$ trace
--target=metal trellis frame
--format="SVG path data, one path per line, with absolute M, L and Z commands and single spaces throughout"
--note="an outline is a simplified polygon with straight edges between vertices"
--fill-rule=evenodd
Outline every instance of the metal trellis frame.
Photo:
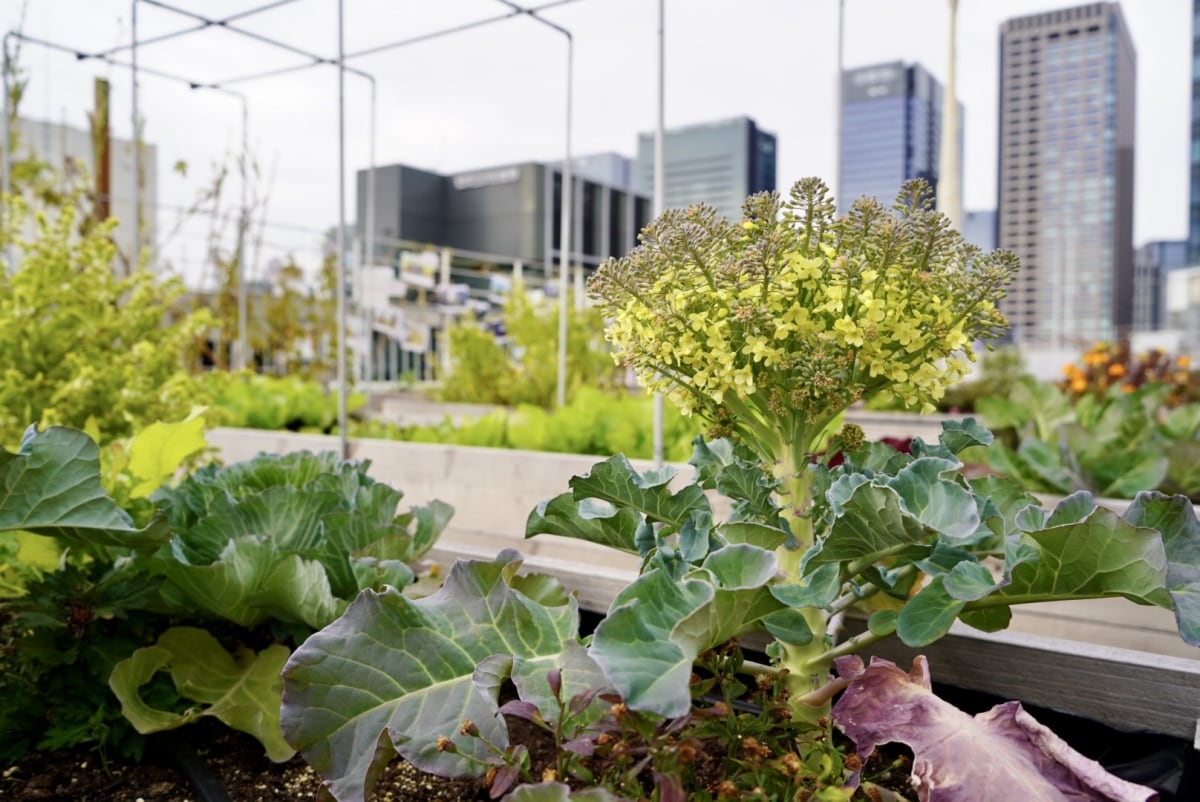
M 376 79 L 368 73 L 346 65 L 346 61 L 454 34 L 524 15 L 538 20 L 568 36 L 566 157 L 563 168 L 564 179 L 560 294 L 565 305 L 570 236 L 570 136 L 573 39 L 568 30 L 538 15 L 543 11 L 579 0 L 555 0 L 527 8 L 504 0 L 508 12 L 348 53 L 344 49 L 345 0 L 338 0 L 338 57 L 328 58 L 232 23 L 291 4 L 294 0 L 273 0 L 222 18 L 212 18 L 157 0 L 131 0 L 131 37 L 128 44 L 91 53 L 10 30 L 2 37 L 3 107 L 3 137 L 0 141 L 0 198 L 9 195 L 11 172 L 9 149 L 11 40 L 23 41 L 74 55 L 79 60 L 95 59 L 131 70 L 132 118 L 134 153 L 134 251 L 140 251 L 140 129 L 138 99 L 138 79 L 141 73 L 183 83 L 193 89 L 206 88 L 243 97 L 243 126 L 249 117 L 244 97 L 229 89 L 229 85 L 273 77 L 326 64 L 339 67 L 339 205 L 337 269 L 339 342 L 344 341 L 346 329 L 344 289 L 346 278 L 345 249 L 345 153 L 344 76 L 346 72 L 368 79 L 371 85 L 371 167 L 368 179 L 368 196 L 373 203 L 375 165 Z M 139 48 L 203 31 L 215 27 L 306 58 L 304 63 L 273 70 L 226 78 L 215 82 L 201 82 L 139 64 Z M 196 24 L 179 30 L 139 40 L 137 34 L 137 14 L 139 2 L 191 18 Z M 339 353 L 338 393 L 340 451 L 344 458 L 348 455 L 346 428 L 346 383 L 344 360 Z M 560 404 L 564 393 L 565 371 L 561 366 L 566 348 L 565 313 L 562 309 L 560 325 Z M 244 276 L 239 278 L 239 345 L 244 349 Z M 369 207 L 365 249 L 374 257 L 374 213 Z M 246 217 L 246 156 L 243 152 L 243 205 L 241 227 Z M 115 54 L 129 50 L 129 63 L 113 58 Z M 10 242 L 9 265 L 14 266 Z M 239 269 L 244 271 L 244 263 L 239 256 Z M 0 223 L 5 211 L 0 203 Z M 247 141 L 243 130 L 243 150 Z

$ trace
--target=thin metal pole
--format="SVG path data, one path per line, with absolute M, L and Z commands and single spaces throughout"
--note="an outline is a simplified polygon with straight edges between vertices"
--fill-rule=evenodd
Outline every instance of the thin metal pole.
M 11 191 L 11 173 L 10 138 L 11 132 L 10 87 L 9 80 L 11 65 L 9 42 L 12 32 L 6 32 L 2 38 L 3 61 L 2 65 L 3 77 L 3 112 L 2 157 L 0 157 L 0 215 L 0 236 L 6 237 L 7 268 L 9 272 L 15 271 L 15 263 L 12 237 L 15 233 L 15 221 L 9 221 L 7 215 L 8 197 Z M 5 228 L 11 224 L 14 230 L 11 234 Z
M 510 0 L 498 0 L 517 13 L 523 14 L 563 34 L 567 39 L 567 68 L 566 75 L 567 87 L 566 110 L 565 155 L 562 171 L 561 205 L 562 209 L 559 290 L 559 321 L 557 367 L 556 405 L 561 408 L 566 402 L 568 315 L 569 310 L 567 297 L 570 288 L 571 232 L 572 211 L 571 140 L 573 93 L 573 36 L 567 29 L 538 15 L 539 9 L 563 3 L 561 2 L 534 8 L 525 8 Z
M 131 0 L 131 96 L 132 102 L 131 109 L 133 160 L 133 209 L 132 213 L 133 235 L 133 243 L 131 257 L 131 265 L 136 269 L 140 262 L 141 240 L 140 211 L 141 200 L 140 193 L 140 173 L 141 163 L 138 103 L 138 55 L 137 20 L 138 0 Z
M 565 140 L 565 155 L 562 173 L 562 202 L 559 299 L 558 355 L 556 401 L 558 408 L 566 405 L 568 318 L 568 300 L 571 240 L 572 203 L 571 158 L 571 127 L 573 96 L 573 36 L 564 30 L 567 37 L 567 70 L 566 75 L 567 89 Z
M 949 60 L 946 84 L 943 91 L 941 140 L 940 145 L 939 172 L 935 197 L 938 210 L 947 217 L 951 226 L 956 229 L 961 227 L 963 213 L 960 186 L 961 167 L 959 155 L 959 121 L 956 80 L 957 45 L 957 10 L 958 0 L 949 0 Z
M 366 267 L 373 265 L 376 257 L 375 251 L 376 155 L 376 111 L 377 105 L 376 82 L 374 77 L 362 73 L 370 82 L 370 121 L 369 152 L 370 166 L 367 178 L 366 194 L 367 198 L 365 216 L 365 256 L 360 267 L 360 275 L 365 276 Z M 367 336 L 366 362 L 367 380 L 374 380 L 374 313 L 366 315 L 365 303 L 362 312 L 366 316 L 368 329 Z
M 338 161 L 338 197 L 339 215 L 336 236 L 337 258 L 337 280 L 336 284 L 337 316 L 336 358 L 337 362 L 337 394 L 339 445 L 341 457 L 345 459 L 349 456 L 347 436 L 347 382 L 345 358 L 346 309 L 345 288 L 345 231 L 346 209 L 345 184 L 345 73 L 344 48 L 344 0 L 338 0 Z
M 841 153 L 842 146 L 843 110 L 842 85 L 844 66 L 844 18 L 845 0 L 839 0 L 838 7 L 837 54 L 837 73 L 835 83 L 835 166 L 833 179 L 835 183 L 834 196 L 840 203 L 843 185 L 842 174 L 843 167 Z
M 664 211 L 665 201 L 665 140 L 664 117 L 665 80 L 665 0 L 658 0 L 658 39 L 657 112 L 654 142 L 654 164 L 653 215 L 656 219 Z M 653 460 L 656 467 L 661 467 L 664 462 L 664 399 L 662 393 L 655 393 L 653 401 Z
M 245 242 L 249 219 L 248 196 L 248 103 L 244 95 L 237 94 L 242 104 L 242 143 L 241 166 L 241 213 L 238 230 L 237 247 L 238 273 L 238 369 L 245 369 L 249 355 L 247 330 L 248 326 L 248 294 L 245 255 Z

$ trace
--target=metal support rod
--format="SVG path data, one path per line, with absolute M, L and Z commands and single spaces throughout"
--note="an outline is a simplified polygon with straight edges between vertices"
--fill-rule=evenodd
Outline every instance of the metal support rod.
M 275 0 L 264 5 L 253 8 L 219 19 L 202 21 L 198 24 L 185 29 L 177 30 L 143 40 L 135 44 L 120 45 L 113 47 L 108 50 L 86 55 L 86 58 L 97 58 L 101 59 L 134 47 L 158 43 L 201 31 L 214 26 L 223 26 L 229 23 L 268 11 L 297 1 L 298 0 Z
M 346 70 L 344 56 L 344 0 L 338 0 L 338 25 L 337 30 L 338 52 L 338 197 L 339 216 L 336 236 L 337 258 L 337 280 L 336 284 L 337 316 L 336 358 L 337 362 L 337 400 L 339 443 L 339 452 L 342 459 L 348 458 L 347 424 L 347 382 L 345 358 L 346 309 L 345 288 L 346 277 L 345 254 L 346 199 L 345 184 L 345 74 Z
M 6 253 L 7 269 L 10 273 L 16 269 L 15 253 L 11 238 L 15 235 L 15 220 L 8 220 L 8 197 L 11 192 L 11 138 L 12 114 L 10 92 L 10 75 L 12 64 L 9 47 L 10 38 L 14 38 L 14 32 L 5 32 L 2 39 L 3 107 L 2 155 L 0 161 L 0 234 L 6 241 Z M 13 228 L 12 232 L 6 231 L 9 226 Z
M 369 171 L 367 175 L 365 222 L 365 243 L 364 247 L 365 257 L 359 267 L 360 275 L 364 277 L 367 268 L 374 265 L 376 257 L 375 227 L 376 179 L 376 114 L 377 104 L 376 81 L 373 76 L 362 73 L 370 81 Z M 360 301 L 360 313 L 366 318 L 367 324 L 366 372 L 368 382 L 374 379 L 374 313 L 367 315 L 366 305 Z
M 570 288 L 571 232 L 572 213 L 571 144 L 573 93 L 573 36 L 567 29 L 539 16 L 536 8 L 524 8 L 509 0 L 498 0 L 503 4 L 563 34 L 567 40 L 565 155 L 563 163 L 561 201 L 562 211 L 560 253 L 559 298 L 559 317 L 556 400 L 556 406 L 563 407 L 566 402 L 568 317 L 569 310 L 567 297 Z
M 133 160 L 133 208 L 132 212 L 133 240 L 131 257 L 131 265 L 135 270 L 140 263 L 141 239 L 140 212 L 141 200 L 140 188 L 141 178 L 141 153 L 139 127 L 138 99 L 138 61 L 137 18 L 138 0 L 131 0 L 131 97 L 132 101 L 131 109 Z
M 835 83 L 835 140 L 834 147 L 835 163 L 834 174 L 832 179 L 835 183 L 834 196 L 839 203 L 842 199 L 841 195 L 844 183 L 842 176 L 843 165 L 841 152 L 842 146 L 843 112 L 842 85 L 844 65 L 844 18 L 845 0 L 839 0 L 838 4 L 837 55 L 837 73 Z
M 956 64 L 957 60 L 957 10 L 958 0 L 949 0 L 949 59 L 946 82 L 943 92 L 939 172 L 935 195 L 937 209 L 947 217 L 951 226 L 956 229 L 961 228 L 963 214 L 962 209 L 960 180 L 961 168 L 959 149 L 959 118 L 957 96 Z
M 664 116 L 665 79 L 665 0 L 658 0 L 657 108 L 656 123 L 654 139 L 654 182 L 652 203 L 653 207 L 652 214 L 655 219 L 664 212 L 665 200 L 665 139 Z M 664 399 L 662 393 L 655 393 L 653 401 L 653 460 L 655 467 L 661 467 L 664 462 Z

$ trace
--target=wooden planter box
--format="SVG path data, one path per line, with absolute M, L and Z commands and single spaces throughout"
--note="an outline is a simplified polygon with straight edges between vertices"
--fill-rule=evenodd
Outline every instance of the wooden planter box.
M 1113 600 L 1053 603 L 1016 609 L 1010 630 L 988 635 L 958 624 L 946 638 L 920 651 L 929 657 L 936 680 L 1078 715 L 1127 731 L 1145 730 L 1200 741 L 1200 650 L 1182 643 L 1170 611 Z M 515 548 L 527 556 L 525 569 L 554 575 L 577 594 L 584 609 L 605 612 L 616 593 L 636 575 L 637 558 L 591 544 L 546 535 L 524 540 L 525 519 L 536 503 L 565 491 L 570 476 L 588 471 L 599 457 L 372 440 L 351 440 L 350 457 L 371 460 L 371 475 L 406 492 L 406 503 L 419 504 L 437 497 L 455 506 L 456 514 L 431 556 L 446 565 L 460 558 L 491 559 L 503 548 Z M 220 428 L 209 433 L 209 440 L 225 462 L 241 461 L 261 452 L 337 450 L 337 437 Z M 871 652 L 907 665 L 915 654 L 896 639 L 874 647 Z M 650 463 L 633 461 L 640 470 Z

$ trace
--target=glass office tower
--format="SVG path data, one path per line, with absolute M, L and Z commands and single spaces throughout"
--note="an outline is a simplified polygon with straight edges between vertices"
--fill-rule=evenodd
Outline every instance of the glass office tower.
M 998 193 L 998 247 L 1014 251 L 1022 265 L 1003 306 L 1016 341 L 1058 348 L 1085 348 L 1097 340 L 1111 340 L 1127 334 L 1133 322 L 1133 258 L 1132 235 L 1134 178 L 1135 51 L 1118 2 L 1099 2 L 1011 19 L 1001 25 Z
M 920 64 L 907 65 L 898 61 L 842 71 L 842 131 L 837 197 L 839 214 L 844 214 L 858 196 L 873 196 L 889 207 L 905 181 L 917 178 L 926 180 L 937 191 L 942 121 L 943 88 Z
M 743 116 L 669 129 L 664 132 L 664 203 L 666 208 L 681 208 L 697 203 L 705 203 L 715 208 L 718 215 L 734 221 L 740 220 L 744 200 L 751 194 L 776 190 L 777 143 L 775 135 L 759 128 L 753 119 Z M 639 134 L 634 174 L 636 191 L 653 197 L 654 167 L 654 134 L 648 132 Z

